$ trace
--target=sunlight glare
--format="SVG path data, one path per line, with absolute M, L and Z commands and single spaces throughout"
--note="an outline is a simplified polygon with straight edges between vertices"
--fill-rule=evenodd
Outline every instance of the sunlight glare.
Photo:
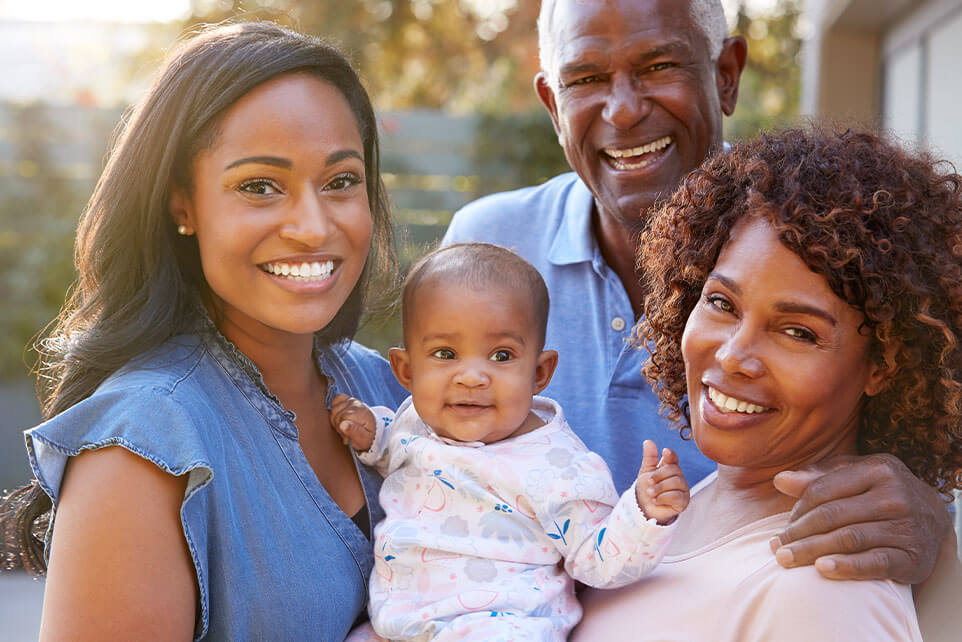
M 0 0 L 0 20 L 53 21 L 82 21 L 139 23 L 154 22 L 166 22 L 186 18 L 190 10 L 190 0 L 151 0 L 147 2 L 134 2 L 130 0 L 48 0 L 41 2 L 26 2 L 22 0 Z

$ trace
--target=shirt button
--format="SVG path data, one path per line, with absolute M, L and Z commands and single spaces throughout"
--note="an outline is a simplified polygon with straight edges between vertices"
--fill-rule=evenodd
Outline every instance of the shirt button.
M 626 324 L 624 319 L 620 317 L 616 317 L 612 319 L 611 324 L 612 329 L 616 331 L 621 331 L 625 328 Z

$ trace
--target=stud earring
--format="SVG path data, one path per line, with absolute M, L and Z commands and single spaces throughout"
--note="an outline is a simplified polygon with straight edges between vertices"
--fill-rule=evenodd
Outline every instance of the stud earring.
M 187 236 L 189 235 L 189 231 L 186 225 L 181 224 L 177 227 L 177 231 L 179 235 Z

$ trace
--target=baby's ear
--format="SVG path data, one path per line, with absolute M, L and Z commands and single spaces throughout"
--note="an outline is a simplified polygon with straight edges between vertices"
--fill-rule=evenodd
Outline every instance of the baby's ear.
M 535 371 L 533 385 L 533 393 L 538 394 L 544 390 L 550 382 L 558 362 L 558 353 L 554 350 L 547 350 L 540 353 L 538 358 Z
M 411 376 L 410 357 L 408 353 L 404 348 L 392 347 L 389 351 L 389 360 L 393 373 L 400 384 L 409 391 L 411 390 Z

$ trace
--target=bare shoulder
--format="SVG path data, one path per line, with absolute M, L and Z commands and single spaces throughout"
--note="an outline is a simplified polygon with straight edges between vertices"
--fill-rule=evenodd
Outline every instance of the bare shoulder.
M 70 459 L 64 478 L 51 546 L 41 631 L 41 638 L 58 639 L 69 633 L 75 639 L 163 638 L 168 639 L 192 637 L 197 599 L 196 576 L 179 517 L 187 481 L 185 476 L 175 477 L 148 460 L 119 446 L 85 452 Z

